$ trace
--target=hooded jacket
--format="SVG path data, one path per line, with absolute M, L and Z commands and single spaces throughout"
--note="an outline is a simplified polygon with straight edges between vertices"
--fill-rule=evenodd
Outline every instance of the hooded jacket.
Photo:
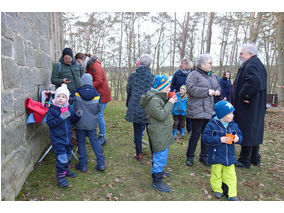
M 52 144 L 56 144 L 67 145 L 72 143 L 72 124 L 76 123 L 80 118 L 80 116 L 79 116 L 75 113 L 70 105 L 68 106 L 68 110 L 70 113 L 70 117 L 66 118 L 65 120 L 60 117 L 61 112 L 61 108 L 60 107 L 53 104 L 51 104 L 47 114 L 47 120 L 46 122 L 49 128 L 50 137 L 52 142 Z
M 202 138 L 201 140 L 205 142 L 208 146 L 208 162 L 210 165 L 213 164 L 221 164 L 227 166 L 229 166 L 236 163 L 235 151 L 234 142 L 231 144 L 221 143 L 221 137 L 225 136 L 226 133 L 235 135 L 237 134 L 239 138 L 239 140 L 236 144 L 241 144 L 243 139 L 242 133 L 239 129 L 237 124 L 233 121 L 228 124 L 227 128 L 225 128 L 221 121 L 215 119 L 216 115 L 215 113 L 211 118 L 202 134 Z
M 80 120 L 74 125 L 76 129 L 85 130 L 96 130 L 97 126 L 98 112 L 99 114 L 100 108 L 100 104 L 99 102 L 100 96 L 99 94 L 93 86 L 89 85 L 83 85 L 82 87 L 74 91 L 71 95 L 71 96 L 75 101 L 74 110 L 76 111 L 81 108 L 83 112 Z
M 176 92 L 180 91 L 180 87 L 185 84 L 188 74 L 192 71 L 191 70 L 185 71 L 184 70 L 180 68 L 180 69 L 175 72 L 172 79 L 171 88 L 170 86 L 171 90 L 171 91 L 175 91 Z
M 92 75 L 93 79 L 93 85 L 96 89 L 99 94 L 100 94 L 101 98 L 100 102 L 102 103 L 106 103 L 111 101 L 111 95 L 105 72 L 103 68 L 102 67 L 101 63 L 97 58 L 96 56 L 92 56 L 88 62 L 87 61 L 86 71 L 87 69 L 86 73 L 88 73 Z
M 71 82 L 67 84 L 67 87 L 71 94 L 75 89 L 80 87 L 80 78 L 83 74 L 83 70 L 75 60 L 73 58 L 71 65 L 65 64 L 65 63 L 62 57 L 59 60 L 61 66 L 62 67 L 58 68 L 58 64 L 54 64 L 53 66 L 51 78 L 51 83 L 55 85 L 56 87 L 60 87 L 63 82 L 63 79 L 66 78 L 71 81 Z
M 185 93 L 183 97 L 181 97 L 181 96 L 179 92 L 175 95 L 177 96 L 177 101 L 174 105 L 173 109 L 172 110 L 172 114 L 175 115 L 179 115 L 186 116 L 187 103 L 187 99 L 188 99 L 186 94 Z
M 174 105 L 170 102 L 168 102 L 168 98 L 167 93 L 159 92 L 154 90 L 150 90 L 145 94 L 141 96 L 141 100 L 140 102 L 141 106 L 145 109 L 146 117 L 148 121 L 148 129 L 149 135 L 151 139 L 152 147 L 153 152 L 158 152 L 163 150 L 167 148 L 174 143 L 174 140 L 172 132 L 172 123 L 170 113 Z

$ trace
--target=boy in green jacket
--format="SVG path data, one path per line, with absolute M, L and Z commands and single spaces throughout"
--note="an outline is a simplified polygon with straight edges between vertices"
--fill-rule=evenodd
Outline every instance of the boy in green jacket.
M 167 174 L 163 170 L 167 163 L 168 154 L 169 150 L 169 146 L 174 143 L 174 140 L 172 132 L 172 125 L 171 118 L 170 114 L 174 104 L 177 100 L 176 96 L 175 96 L 168 100 L 168 93 L 170 90 L 170 86 L 171 80 L 164 75 L 157 75 L 154 79 L 154 88 L 145 94 L 141 96 L 140 104 L 145 110 L 146 117 L 148 121 L 148 129 L 152 144 L 153 156 L 152 178 L 153 178 L 152 186 L 157 189 L 161 191 L 167 192 L 171 191 L 170 187 L 164 184 L 162 179 L 164 174 Z M 169 176 L 169 173 L 166 175 Z

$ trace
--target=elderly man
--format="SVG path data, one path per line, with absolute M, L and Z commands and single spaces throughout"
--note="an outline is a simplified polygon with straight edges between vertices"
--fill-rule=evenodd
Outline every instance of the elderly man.
M 248 169 L 251 167 L 251 163 L 258 166 L 260 165 L 259 144 L 263 143 L 264 121 L 266 106 L 267 73 L 265 67 L 257 56 L 257 50 L 254 44 L 248 44 L 241 47 L 240 56 L 239 56 L 241 65 L 239 69 L 233 85 L 233 104 L 236 110 L 235 113 L 234 121 L 238 123 L 239 127 L 243 134 L 243 141 L 241 147 L 241 152 L 238 160 L 236 164 L 237 167 L 244 167 Z

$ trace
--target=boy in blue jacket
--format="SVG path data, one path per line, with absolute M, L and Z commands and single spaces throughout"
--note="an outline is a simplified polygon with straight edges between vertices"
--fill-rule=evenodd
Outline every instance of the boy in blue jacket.
M 235 171 L 235 163 L 236 163 L 234 143 L 241 144 L 242 140 L 243 140 L 242 133 L 239 129 L 237 124 L 233 120 L 233 111 L 235 111 L 234 107 L 227 101 L 219 101 L 214 106 L 215 114 L 211 118 L 202 134 L 202 140 L 206 142 L 208 146 L 208 162 L 211 167 L 211 173 L 210 184 L 216 198 L 220 199 L 224 194 L 228 197 L 228 200 L 235 201 L 239 201 L 237 194 L 237 179 Z M 231 134 L 232 138 L 227 135 L 225 134 Z
M 95 167 L 96 170 L 101 171 L 105 170 L 105 160 L 102 148 L 97 136 L 96 132 L 97 126 L 98 114 L 100 111 L 100 95 L 97 91 L 93 86 L 93 79 L 91 74 L 85 72 L 80 79 L 81 87 L 77 89 L 72 93 L 70 97 L 74 99 L 75 103 L 74 108 L 75 110 L 82 109 L 84 113 L 79 121 L 73 126 L 76 128 L 76 132 L 77 142 L 79 154 L 79 163 L 74 167 L 82 172 L 87 172 L 87 164 L 88 158 L 87 160 L 86 143 L 86 136 L 88 136 L 92 149 L 96 156 L 97 160 L 97 164 Z
M 72 140 L 72 124 L 76 123 L 80 118 L 81 112 L 83 111 L 79 110 L 75 113 L 72 108 L 69 104 L 68 101 L 70 93 L 67 88 L 66 84 L 62 84 L 56 91 L 54 101 L 53 99 L 47 114 L 47 122 L 46 122 L 49 127 L 49 129 L 52 146 L 57 158 L 56 163 L 56 167 L 57 179 L 59 187 L 67 187 L 69 184 L 65 177 L 75 177 L 76 173 L 69 171 L 71 160 L 71 152 L 73 147 Z
M 171 113 L 173 114 L 173 121 L 174 119 L 173 128 L 173 135 L 176 140 L 177 138 L 177 129 L 179 124 L 180 126 L 181 137 L 183 138 L 185 134 L 185 124 L 186 116 L 187 102 L 186 87 L 187 86 L 183 85 L 180 87 L 180 91 L 176 94 L 177 100 L 177 102 L 175 103 Z

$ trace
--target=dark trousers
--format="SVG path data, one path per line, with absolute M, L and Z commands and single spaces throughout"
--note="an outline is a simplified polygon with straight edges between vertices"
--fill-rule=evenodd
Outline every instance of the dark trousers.
M 261 157 L 259 153 L 259 145 L 256 145 L 252 146 L 241 146 L 241 150 L 240 155 L 238 161 L 242 162 L 245 166 L 249 166 L 252 164 L 250 163 L 256 164 L 260 162 L 260 159 Z
M 67 171 L 71 162 L 72 151 L 73 145 L 71 141 L 70 142 L 68 145 L 57 143 L 52 143 L 52 147 L 56 156 L 56 172 L 58 177 L 65 177 Z
M 191 119 L 187 117 L 186 118 L 186 129 L 189 134 L 191 131 Z M 181 126 L 180 128 L 180 124 L 178 124 L 177 128 L 180 132 Z
M 146 126 L 146 128 L 147 132 L 150 146 L 151 152 L 152 154 L 152 147 L 150 138 L 148 132 L 147 124 L 143 123 L 133 123 L 134 135 L 134 142 L 136 149 L 136 154 L 142 154 L 142 142 L 143 132 Z
M 173 129 L 177 129 L 179 125 L 179 129 L 181 129 L 185 128 L 185 118 L 187 117 L 180 115 L 173 115 L 173 119 L 174 121 L 173 125 Z
M 192 128 L 188 146 L 187 153 L 186 154 L 187 158 L 194 158 L 195 155 L 194 155 L 197 145 L 199 139 L 209 120 L 210 119 L 191 119 L 191 128 Z M 201 142 L 201 151 L 199 157 L 202 158 L 206 158 L 208 153 L 208 149 L 206 143 L 202 141 Z

